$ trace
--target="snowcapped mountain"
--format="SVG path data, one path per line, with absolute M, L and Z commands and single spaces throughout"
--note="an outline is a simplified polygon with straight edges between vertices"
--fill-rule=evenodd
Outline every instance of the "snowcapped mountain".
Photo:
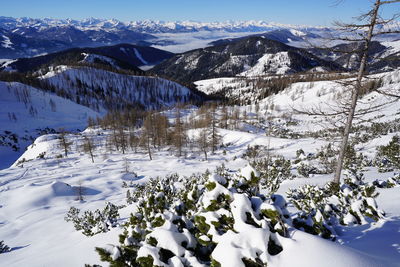
M 396 70 L 400 65 L 398 60 L 400 56 L 400 47 L 399 45 L 400 41 L 372 41 L 370 47 L 368 54 L 368 64 L 369 62 L 368 70 L 371 72 L 382 72 Z M 316 49 L 318 48 L 309 49 L 309 51 L 317 56 L 329 61 L 335 62 L 337 64 L 348 70 L 356 70 L 359 66 L 363 45 L 362 43 L 344 43 L 336 45 L 329 49 Z
M 299 42 L 304 42 L 305 40 L 309 40 L 312 38 L 320 38 L 322 37 L 318 35 L 307 31 L 303 31 L 294 29 L 277 29 L 266 32 L 267 33 L 256 34 L 253 36 L 258 36 L 277 41 L 287 44 Z M 234 38 L 223 39 L 214 41 L 209 43 L 211 45 L 217 45 L 226 44 L 238 41 L 238 40 L 247 38 L 247 36 L 244 37 Z
M 0 58 L 12 58 L 36 55 L 58 51 L 68 48 L 76 47 L 112 45 L 122 43 L 127 43 L 150 46 L 167 47 L 170 52 L 181 52 L 203 47 L 213 44 L 221 44 L 227 41 L 222 39 L 242 37 L 260 33 L 267 38 L 300 47 L 305 46 L 309 40 L 335 35 L 335 28 L 299 25 L 289 25 L 259 21 L 197 22 L 190 21 L 172 22 L 146 20 L 142 21 L 122 22 L 115 19 L 98 19 L 92 18 L 81 20 L 44 18 L 43 19 L 0 17 L 0 29 L 14 35 L 27 38 L 22 42 L 15 42 L 15 47 L 19 47 L 21 43 L 26 48 L 17 51 L 10 46 L 13 42 L 0 36 Z M 386 40 L 396 40 L 400 38 L 398 34 L 387 35 Z M 394 29 L 399 26 L 394 22 L 385 28 Z
M 90 18 L 82 20 L 62 19 L 55 19 L 47 18 L 41 19 L 23 18 L 1 17 L 0 15 L 0 28 L 8 29 L 11 30 L 22 27 L 32 27 L 40 29 L 55 27 L 73 26 L 81 30 L 100 30 L 130 29 L 137 32 L 148 33 L 171 33 L 184 32 L 207 31 L 251 32 L 257 32 L 268 31 L 274 29 L 288 28 L 295 29 L 307 29 L 308 31 L 315 30 L 326 30 L 326 27 L 316 27 L 291 25 L 261 21 L 237 21 L 215 22 L 176 21 L 175 22 L 155 21 L 151 20 L 124 22 L 114 19 L 104 19 Z
M 27 37 L 8 30 L 2 29 L 0 26 L 0 58 L 14 58 L 21 57 L 32 56 L 45 53 L 52 52 L 68 48 L 67 44 L 63 42 L 55 40 L 50 40 L 35 38 Z
M 170 46 L 178 46 L 192 42 L 196 43 L 192 49 L 206 46 L 209 42 L 230 37 L 235 37 L 270 31 L 274 31 L 269 37 L 284 42 L 302 40 L 307 36 L 322 35 L 331 30 L 328 28 L 287 25 L 262 21 L 224 22 L 214 22 L 210 23 L 186 21 L 181 22 L 145 21 L 122 22 L 114 19 L 108 20 L 91 18 L 82 20 L 60 19 L 41 19 L 0 17 L 0 28 L 22 38 L 27 38 L 24 42 L 25 50 L 16 51 L 9 46 L 10 42 L 3 40 L 3 49 L 0 49 L 0 58 L 11 58 L 22 57 L 54 52 L 73 47 L 98 46 L 111 45 L 121 43 L 127 43 L 143 45 Z M 46 43 L 34 46 L 35 42 L 54 42 L 58 45 L 47 47 Z M 190 48 L 171 48 L 170 51 L 186 51 Z M 182 35 L 196 33 L 200 36 L 187 36 L 182 39 Z M 14 46 L 19 46 L 18 41 Z
M 117 23 L 103 23 L 91 28 L 90 22 L 87 27 L 80 25 L 71 20 L 56 20 L 48 19 L 38 20 L 25 18 L 19 19 L 0 17 L 0 58 L 11 58 L 24 57 L 54 52 L 74 47 L 99 46 L 110 45 L 124 43 L 139 43 L 156 38 L 149 34 L 137 32 L 125 27 L 119 27 Z M 85 25 L 88 24 L 81 22 Z
M 177 55 L 172 58 L 161 63 L 151 70 L 154 73 L 182 81 L 193 81 L 211 78 L 222 77 L 232 77 L 238 75 L 248 75 L 255 76 L 271 74 L 284 74 L 308 71 L 316 67 L 323 67 L 329 70 L 335 70 L 340 68 L 336 64 L 325 61 L 313 55 L 302 49 L 289 46 L 280 42 L 268 39 L 262 36 L 252 36 L 254 37 L 240 38 L 233 42 L 228 43 L 191 51 Z
M 62 51 L 41 56 L 26 58 L 21 58 L 16 60 L 0 63 L 0 70 L 10 70 L 22 72 L 35 71 L 45 66 L 57 66 L 61 64 L 80 64 L 84 63 L 101 65 L 115 69 L 120 69 L 134 71 L 138 73 L 142 72 L 138 67 L 143 66 L 150 67 L 159 63 L 164 60 L 172 57 L 173 53 L 150 47 L 146 47 L 127 44 L 118 44 L 120 45 L 91 48 L 75 48 Z

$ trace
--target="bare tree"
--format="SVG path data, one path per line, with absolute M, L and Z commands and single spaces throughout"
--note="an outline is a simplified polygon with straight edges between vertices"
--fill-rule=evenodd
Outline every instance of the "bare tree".
M 200 130 L 199 135 L 196 141 L 197 145 L 198 144 L 200 151 L 204 152 L 205 160 L 209 159 L 207 157 L 207 153 L 210 147 L 210 143 L 208 133 L 206 128 L 204 128 Z
M 85 189 L 82 185 L 82 181 L 81 180 L 78 182 L 78 186 L 75 187 L 76 199 L 77 200 L 81 202 L 85 201 L 84 200 L 83 195 L 84 197 Z
M 338 184 L 339 183 L 345 155 L 345 153 L 348 143 L 349 136 L 353 122 L 358 100 L 363 88 L 363 79 L 366 75 L 366 71 L 368 63 L 368 54 L 373 37 L 388 33 L 388 31 L 376 30 L 377 25 L 387 25 L 392 20 L 385 20 L 381 18 L 380 13 L 382 6 L 388 4 L 399 3 L 399 0 L 393 1 L 385 1 L 375 0 L 373 7 L 370 11 L 358 17 L 358 23 L 336 23 L 340 28 L 348 32 L 355 32 L 362 38 L 341 38 L 346 41 L 359 42 L 363 42 L 363 49 L 361 52 L 361 58 L 357 76 L 351 88 L 351 102 L 347 113 L 347 117 L 342 137 L 338 159 L 334 177 L 334 182 Z
M 85 134 L 83 141 L 82 148 L 84 152 L 89 154 L 91 158 L 92 162 L 93 164 L 94 162 L 94 152 L 95 148 L 94 143 L 92 137 L 86 136 Z
M 152 139 L 154 138 L 154 134 L 153 129 L 154 131 L 153 124 L 153 116 L 152 112 L 148 112 L 144 120 L 143 126 L 142 137 L 142 144 L 146 147 L 149 157 L 150 160 L 152 160 L 151 145 Z
M 186 141 L 187 135 L 186 137 L 186 132 L 185 132 L 181 117 L 181 112 L 179 108 L 177 108 L 176 111 L 175 121 L 173 134 L 172 135 L 172 142 L 175 147 L 178 151 L 178 156 L 181 157 L 182 155 L 182 149 Z
M 219 131 L 217 127 L 218 121 L 216 109 L 216 105 L 211 105 L 210 109 L 208 122 L 209 126 L 210 129 L 209 129 L 211 140 L 211 147 L 212 153 L 214 153 L 216 149 L 217 149 L 221 142 L 221 137 Z
M 67 133 L 64 129 L 60 129 L 59 132 L 59 146 L 64 150 L 64 154 L 66 158 L 67 156 L 69 151 L 72 144 L 72 142 L 67 139 Z

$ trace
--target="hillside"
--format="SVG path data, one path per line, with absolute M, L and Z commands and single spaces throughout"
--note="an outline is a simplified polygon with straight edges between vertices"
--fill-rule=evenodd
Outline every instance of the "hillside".
M 390 188 L 385 187 L 385 181 L 394 176 L 398 169 L 383 171 L 376 160 L 378 146 L 387 145 L 400 130 L 398 119 L 399 106 L 394 103 L 368 115 L 367 120 L 357 121 L 358 132 L 352 134 L 355 151 L 363 160 L 358 163 L 365 183 L 379 185 L 375 190 L 381 194 L 376 199 L 376 205 L 387 213 L 376 222 L 360 213 L 360 223 L 354 220 L 345 225 L 337 224 L 334 229 L 335 241 L 322 239 L 322 235 L 306 233 L 292 223 L 302 214 L 291 201 L 295 201 L 287 193 L 290 188 L 300 190 L 305 184 L 308 191 L 316 185 L 324 186 L 332 177 L 328 163 L 336 154 L 327 148 L 336 149 L 334 142 L 339 136 L 316 117 L 293 113 L 291 107 L 302 108 L 321 105 L 326 111 L 346 90 L 329 81 L 294 83 L 281 92 L 262 100 L 257 111 L 256 105 L 229 107 L 233 113 L 239 112 L 239 118 L 230 115 L 228 127 L 223 124 L 224 112 L 223 107 L 217 108 L 217 128 L 221 138 L 221 145 L 205 161 L 202 149 L 195 140 L 202 130 L 195 122 L 203 117 L 200 110 L 192 107 L 181 110 L 181 121 L 187 128 L 188 144 L 180 158 L 174 145 L 152 146 L 153 160 L 148 160 L 146 147 L 130 148 L 124 152 L 107 142 L 113 137 L 113 129 L 90 128 L 80 133 L 67 135 L 68 140 L 73 143 L 67 157 L 62 156 L 63 152 L 59 145 L 59 135 L 50 134 L 38 138 L 12 167 L 1 171 L 1 193 L 0 234 L 13 251 L 1 255 L 2 262 L 8 266 L 34 265 L 54 265 L 65 266 L 89 264 L 105 264 L 93 248 L 100 247 L 110 255 L 108 259 L 121 260 L 129 248 L 153 259 L 161 266 L 169 266 L 189 260 L 198 266 L 210 266 L 196 256 L 190 246 L 208 247 L 210 240 L 214 241 L 212 258 L 224 266 L 232 266 L 232 261 L 239 262 L 242 258 L 267 262 L 269 266 L 287 266 L 296 264 L 300 266 L 398 266 L 400 259 L 397 244 L 399 239 L 400 211 L 398 206 L 400 183 Z M 108 200 L 117 205 L 118 217 L 84 230 L 96 232 L 93 236 L 86 236 L 70 222 L 63 220 L 71 206 L 99 215 Z M 278 188 L 272 195 L 268 184 L 260 186 L 261 193 L 254 192 L 246 186 L 259 174 L 255 166 L 268 156 L 272 157 L 271 174 L 276 171 Z M 391 90 L 399 85 L 398 72 L 392 72 L 383 77 L 382 90 Z M 86 136 L 96 140 L 94 163 L 82 148 Z M 360 99 L 367 105 L 371 102 L 388 102 L 388 97 L 372 92 Z M 282 213 L 281 221 L 274 221 L 263 216 L 262 209 Z M 173 131 L 177 113 L 175 109 L 162 112 L 170 121 L 169 131 Z M 351 200 L 356 191 L 347 184 L 342 184 L 343 196 Z M 310 227 L 319 227 L 313 220 L 321 220 L 325 226 L 328 218 L 317 215 L 309 218 Z M 329 216 L 327 205 L 317 202 L 321 216 Z M 139 137 L 146 129 L 139 127 L 125 130 Z M 172 252 L 166 259 L 153 251 L 163 251 L 167 248 Z M 149 233 L 141 232 L 142 224 L 134 226 L 137 221 L 145 223 Z M 190 209 L 183 209 L 192 199 L 198 203 Z M 83 201 L 77 200 L 79 188 L 83 188 Z M 233 257 L 223 257 L 220 251 L 229 251 Z M 202 173 L 209 169 L 212 174 L 189 176 L 195 173 Z M 213 171 L 224 162 L 226 170 Z M 281 156 L 291 166 L 283 168 Z M 363 209 L 354 202 L 351 208 Z M 127 237 L 120 239 L 118 235 L 126 233 Z M 280 226 L 288 231 L 283 235 Z M 158 175 L 161 180 L 150 180 Z M 131 198 L 126 198 L 129 189 Z M 306 168 L 314 165 L 314 170 Z
M 1 168 L 7 167 L 21 155 L 26 147 L 38 136 L 42 134 L 55 132 L 62 128 L 70 130 L 82 129 L 86 126 L 89 117 L 93 118 L 105 115 L 107 111 L 120 110 L 128 108 L 143 109 L 150 109 L 171 107 L 178 103 L 200 103 L 205 100 L 205 95 L 200 92 L 194 91 L 174 82 L 159 78 L 153 77 L 125 75 L 93 68 L 58 66 L 53 70 L 30 82 L 31 86 L 16 82 L 12 83 L 0 82 L 1 100 L 0 112 L 1 116 L 0 125 L 1 130 L 0 137 L 0 153 L 6 160 L 1 161 Z
M 155 65 L 173 56 L 173 53 L 150 47 L 146 47 L 127 44 L 118 44 L 120 45 L 91 48 L 75 48 L 45 55 L 27 58 L 22 58 L 15 60 L 7 61 L 0 65 L 0 70 L 24 72 L 31 72 L 39 70 L 40 68 L 53 66 L 73 64 L 96 64 L 110 68 L 126 70 L 142 73 L 142 72 L 138 67 L 142 66 L 147 67 Z
M 104 109 L 97 111 L 78 104 L 70 100 L 60 97 L 48 92 L 19 83 L 10 83 L 0 82 L 0 126 L 1 130 L 0 135 L 0 169 L 8 167 L 24 152 L 25 148 L 33 142 L 40 135 L 57 131 L 61 128 L 71 131 L 82 130 L 86 127 L 88 118 L 102 115 L 105 111 Z
M 231 43 L 218 45 L 202 49 L 198 49 L 174 56 L 170 59 L 163 62 L 151 70 L 152 73 L 182 81 L 194 81 L 212 78 L 223 77 L 233 77 L 237 75 L 245 75 L 258 76 L 276 74 L 285 74 L 308 71 L 316 67 L 322 67 L 328 70 L 335 70 L 340 69 L 336 64 L 322 60 L 302 49 L 292 47 L 277 41 L 271 40 L 261 37 L 248 37 Z

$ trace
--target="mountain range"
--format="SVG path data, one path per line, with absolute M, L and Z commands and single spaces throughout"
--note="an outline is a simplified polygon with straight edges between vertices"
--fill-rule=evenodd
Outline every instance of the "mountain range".
M 35 57 L 21 58 L 0 64 L 0 70 L 16 71 L 21 72 L 36 71 L 44 67 L 63 65 L 90 64 L 95 64 L 118 70 L 120 69 L 132 71 L 139 73 L 143 73 L 139 66 L 151 66 L 157 64 L 166 59 L 171 58 L 174 54 L 169 52 L 151 47 L 131 45 L 132 44 L 119 44 L 117 45 L 111 46 L 80 48 L 74 48 Z
M 169 34 L 205 33 L 192 38 L 196 41 L 205 41 L 203 47 L 209 42 L 233 36 L 242 36 L 254 33 L 273 32 L 266 37 L 283 42 L 295 41 L 302 42 L 307 37 L 317 37 L 329 33 L 331 29 L 324 27 L 313 27 L 288 25 L 258 21 L 234 22 L 219 22 L 209 23 L 185 21 L 179 22 L 145 21 L 122 22 L 114 19 L 109 20 L 89 18 L 84 20 L 56 19 L 42 19 L 22 18 L 0 17 L 0 58 L 11 59 L 21 57 L 26 57 L 59 51 L 76 47 L 93 47 L 126 43 L 149 46 L 154 45 L 160 46 L 181 45 L 186 40 L 170 38 Z M 215 36 L 209 34 L 215 32 L 220 33 Z
M 163 76 L 178 80 L 184 82 L 193 82 L 199 80 L 221 77 L 232 77 L 237 75 L 252 76 L 271 74 L 287 74 L 307 71 L 319 67 L 325 70 L 341 70 L 340 66 L 333 62 L 323 60 L 303 49 L 290 46 L 278 41 L 268 39 L 263 36 L 252 36 L 254 37 L 241 38 L 234 41 L 199 49 L 176 55 L 154 67 L 150 72 Z

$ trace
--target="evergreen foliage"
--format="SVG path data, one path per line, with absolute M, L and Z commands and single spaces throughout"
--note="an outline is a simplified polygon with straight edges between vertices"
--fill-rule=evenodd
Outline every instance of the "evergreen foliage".
M 82 215 L 80 213 L 81 211 L 77 208 L 71 207 L 65 218 L 66 222 L 73 222 L 74 226 L 77 231 L 82 231 L 83 234 L 87 236 L 92 236 L 99 233 L 104 232 L 108 232 L 112 227 L 116 227 L 118 224 L 119 213 L 118 212 L 119 207 L 109 202 L 108 201 L 105 207 L 102 211 L 98 209 L 93 212 L 89 210 L 88 211 L 84 211 Z
M 379 146 L 377 149 L 377 153 L 375 161 L 379 171 L 381 172 L 385 172 L 392 171 L 395 169 L 400 169 L 400 138 L 398 135 L 394 136 L 393 136 L 392 140 L 387 145 L 383 146 Z
M 283 197 L 276 195 L 269 197 L 260 194 L 258 190 L 248 190 L 258 186 L 254 182 L 258 180 L 257 171 L 252 171 L 250 177 L 228 172 L 224 167 L 220 167 L 214 174 L 207 172 L 202 175 L 196 175 L 186 178 L 175 175 L 168 176 L 163 179 L 157 178 L 138 188 L 133 194 L 137 208 L 135 212 L 131 214 L 130 220 L 125 226 L 124 232 L 120 237 L 120 244 L 107 248 L 96 248 L 102 260 L 107 262 L 112 266 L 164 266 L 171 264 L 182 266 L 191 266 L 201 264 L 209 266 L 228 266 L 221 263 L 221 257 L 226 257 L 219 250 L 228 246 L 233 255 L 238 255 L 245 264 L 267 264 L 268 255 L 276 255 L 283 249 L 275 235 L 286 236 L 288 224 L 290 220 Z M 233 247 L 229 240 L 233 238 L 239 240 L 249 238 L 248 231 L 254 231 L 261 235 L 269 236 L 265 241 L 265 250 L 251 257 L 245 256 L 246 247 Z
M 378 209 L 375 200 L 378 194 L 375 191 L 375 186 L 364 182 L 363 175 L 355 171 L 348 171 L 343 183 L 339 185 L 330 183 L 323 187 L 308 185 L 295 189 L 291 189 L 286 193 L 289 200 L 300 212 L 293 217 L 293 225 L 295 228 L 302 229 L 307 232 L 328 239 L 335 240 L 337 235 L 335 228 L 341 225 L 366 224 L 368 220 L 377 221 L 383 217 L 384 213 Z

